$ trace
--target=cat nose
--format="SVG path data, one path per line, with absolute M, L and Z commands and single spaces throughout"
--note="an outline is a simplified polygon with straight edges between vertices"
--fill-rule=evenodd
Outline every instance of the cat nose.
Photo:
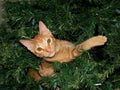
M 51 49 L 47 49 L 46 52 L 51 53 Z

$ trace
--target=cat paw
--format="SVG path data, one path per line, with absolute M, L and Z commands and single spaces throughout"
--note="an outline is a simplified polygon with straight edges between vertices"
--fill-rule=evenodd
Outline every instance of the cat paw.
M 94 45 L 97 46 L 104 45 L 107 41 L 107 37 L 105 36 L 100 35 L 92 38 L 93 40 Z

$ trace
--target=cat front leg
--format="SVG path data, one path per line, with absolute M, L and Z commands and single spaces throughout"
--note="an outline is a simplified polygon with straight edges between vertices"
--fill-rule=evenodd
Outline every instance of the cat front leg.
M 54 63 L 43 60 L 42 60 L 41 64 L 39 66 L 39 71 L 38 72 L 34 70 L 31 68 L 28 69 L 28 75 L 36 81 L 40 81 L 42 78 L 43 77 L 50 76 L 54 76 L 55 75 L 54 68 Z
M 76 56 L 80 55 L 82 52 L 83 51 L 89 50 L 90 49 L 94 47 L 104 45 L 107 41 L 107 37 L 100 35 L 99 36 L 95 36 L 87 40 L 82 43 L 77 45 L 73 51 L 73 55 Z
M 84 50 L 88 50 L 94 47 L 104 45 L 105 43 L 106 41 L 107 43 L 107 37 L 100 35 L 98 36 L 96 36 L 89 39 L 84 42 L 80 45 L 80 49 L 81 48 Z M 79 45 L 78 44 L 78 46 L 79 46 Z
M 42 77 L 49 76 L 54 76 L 55 75 L 54 68 L 54 63 L 53 62 L 49 62 L 45 60 L 42 60 L 42 61 L 39 67 L 39 73 Z

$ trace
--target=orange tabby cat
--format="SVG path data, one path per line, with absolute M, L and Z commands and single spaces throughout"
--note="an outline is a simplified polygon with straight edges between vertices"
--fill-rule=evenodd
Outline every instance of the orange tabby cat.
M 54 38 L 54 37 L 50 31 L 43 22 L 40 21 L 39 24 L 39 30 L 38 35 L 36 35 L 33 39 L 29 40 L 20 40 L 21 43 L 29 50 L 38 57 L 42 58 L 43 59 L 40 66 L 39 67 L 39 72 L 35 72 L 34 70 L 30 69 L 29 70 L 28 74 L 36 80 L 34 81 L 38 81 L 42 78 L 40 77 L 47 76 L 51 76 L 55 75 L 53 66 L 54 62 L 59 62 L 61 63 L 68 62 L 72 61 L 75 57 L 80 56 L 83 50 L 88 50 L 92 48 L 93 47 L 97 46 L 104 45 L 107 40 L 108 39 L 104 36 L 101 36 L 101 35 L 93 37 L 80 44 L 76 45 L 76 46 L 71 43 L 71 42 L 63 40 L 61 40 Z

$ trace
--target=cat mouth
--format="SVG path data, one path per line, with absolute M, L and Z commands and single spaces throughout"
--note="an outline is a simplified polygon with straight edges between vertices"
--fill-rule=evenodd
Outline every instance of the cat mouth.
M 51 52 L 51 53 L 46 54 L 48 55 L 44 54 L 46 55 L 36 54 L 37 57 L 44 58 L 50 58 L 55 56 L 55 52 Z
M 48 57 L 53 57 L 55 54 L 55 52 L 51 52 Z
M 55 52 L 53 52 L 49 53 L 46 57 L 46 55 L 43 57 L 47 58 L 50 58 L 55 56 Z

